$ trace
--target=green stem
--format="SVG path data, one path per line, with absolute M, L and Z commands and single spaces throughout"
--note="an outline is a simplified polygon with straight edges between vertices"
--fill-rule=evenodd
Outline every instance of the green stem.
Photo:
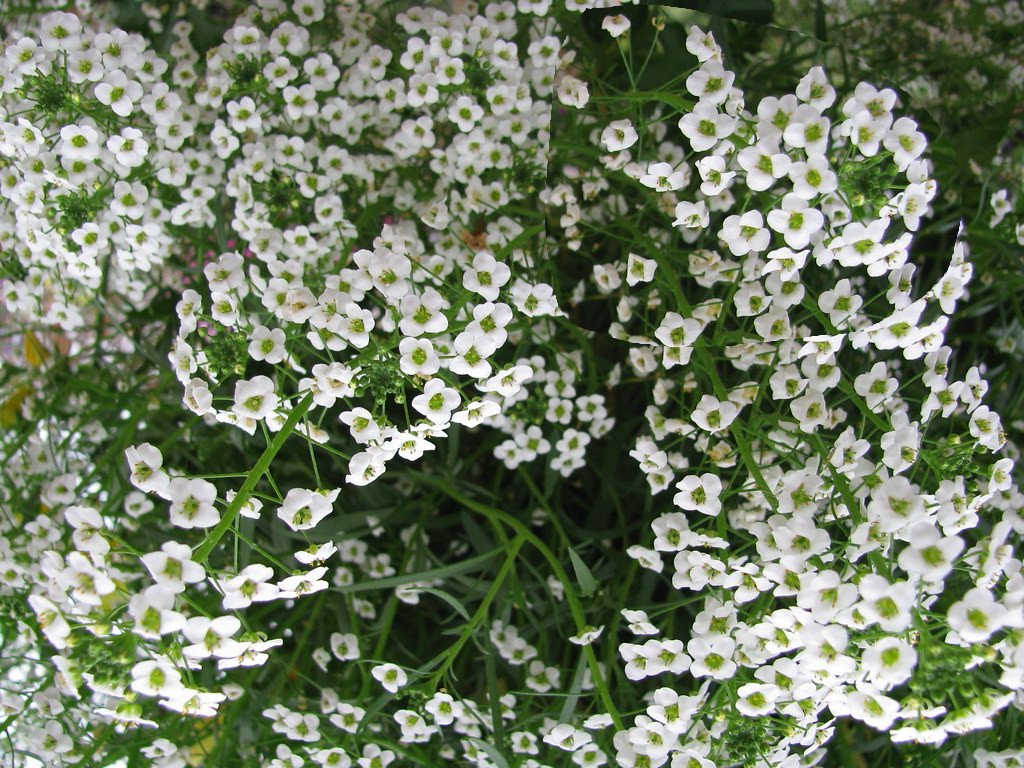
M 443 662 L 431 677 L 429 687 L 433 688 L 443 677 L 454 662 L 461 650 L 473 635 L 476 629 L 484 620 L 491 604 L 496 597 L 513 566 L 519 551 L 526 538 L 519 535 L 509 543 L 509 549 L 504 563 L 496 576 L 484 598 L 472 616 L 470 621 L 457 640 L 449 649 Z
M 249 499 L 259 480 L 269 469 L 271 462 L 311 405 L 314 393 L 308 392 L 292 410 L 281 429 L 267 447 L 228 506 L 220 521 L 211 531 L 196 551 L 193 557 L 194 561 L 201 564 L 205 562 L 215 547 L 232 526 L 241 508 Z
M 578 633 L 585 631 L 588 626 L 583 608 L 575 591 L 575 586 L 558 559 L 548 546 L 533 533 L 526 524 L 506 512 L 481 503 L 464 495 L 454 488 L 444 479 L 414 471 L 410 474 L 416 479 L 437 488 L 450 498 L 466 507 L 486 517 L 498 520 L 505 524 L 536 549 L 548 563 L 555 576 L 563 584 L 565 595 Z M 584 646 L 583 650 L 592 674 L 593 681 L 603 703 L 618 730 L 624 729 L 621 717 L 611 698 L 608 688 L 592 646 Z

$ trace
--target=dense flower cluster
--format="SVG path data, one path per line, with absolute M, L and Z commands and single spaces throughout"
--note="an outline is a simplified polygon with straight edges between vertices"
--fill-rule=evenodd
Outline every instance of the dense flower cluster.
M 874 0 L 824 0 L 828 18 L 825 33 L 829 41 L 849 49 L 851 53 L 866 54 L 873 66 L 911 93 L 922 108 L 933 111 L 947 124 L 972 124 L 990 118 L 994 109 L 1011 120 L 1018 131 L 1021 117 L 1013 111 L 1024 88 L 1024 46 L 1017 31 L 1024 20 L 1024 7 L 1016 0 L 960 0 L 956 2 L 923 4 L 905 0 L 883 4 Z M 782 9 L 782 24 L 810 35 L 823 32 L 814 26 L 814 3 L 797 3 Z M 978 149 L 964 147 L 961 151 L 972 153 Z
M 894 89 L 841 78 L 814 64 L 784 91 L 757 97 L 707 29 L 679 26 L 686 70 L 652 86 L 643 74 L 667 24 L 661 15 L 641 30 L 627 8 L 612 8 L 589 33 L 583 22 L 606 2 L 525 0 L 384 11 L 374 3 L 266 0 L 243 6 L 208 50 L 197 45 L 194 25 L 147 5 L 148 33 L 121 31 L 98 11 L 26 16 L 0 57 L 0 238 L 3 310 L 14 343 L 4 349 L 1 638 L 20 660 L 4 670 L 20 692 L 0 694 L 13 750 L 47 764 L 89 764 L 129 746 L 158 767 L 234 758 L 269 767 L 465 763 L 481 766 L 796 766 L 822 761 L 840 719 L 887 733 L 892 742 L 943 746 L 1024 702 L 1024 573 L 1013 548 L 1024 532 L 1024 499 L 1013 478 L 1016 449 L 991 401 L 985 365 L 956 360 L 947 335 L 975 276 L 970 239 L 958 236 L 952 253 L 921 252 L 918 241 L 942 201 L 924 132 Z M 623 478 L 635 479 L 609 531 L 572 499 Z M 1011 187 L 991 195 L 989 229 L 1022 232 Z M 1015 756 L 994 739 L 973 754 L 978 765 L 1004 765 Z

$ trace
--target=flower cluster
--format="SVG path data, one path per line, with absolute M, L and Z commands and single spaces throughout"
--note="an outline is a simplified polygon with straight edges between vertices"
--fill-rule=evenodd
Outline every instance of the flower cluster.
M 824 32 L 830 41 L 856 54 L 865 53 L 874 67 L 912 94 L 917 104 L 938 114 L 948 125 L 969 128 L 991 118 L 993 109 L 1020 128 L 1019 117 L 1012 114 L 1024 84 L 1024 47 L 1015 31 L 1024 19 L 1024 9 L 1019 2 L 995 2 L 991 0 L 966 0 L 923 7 L 910 2 L 893 2 L 880 13 L 879 8 L 848 0 L 838 0 L 829 4 L 829 22 Z M 814 36 L 823 32 L 807 22 L 815 17 L 812 4 L 795 4 L 783 10 L 782 25 Z M 984 157 L 977 147 L 964 146 L 957 149 L 972 156 Z
M 994 406 L 1006 382 L 982 360 L 956 353 L 956 324 L 979 281 L 973 229 L 941 239 L 952 220 L 923 126 L 898 92 L 811 63 L 791 81 L 760 82 L 705 29 L 645 6 L 583 0 L 408 4 L 262 0 L 186 16 L 147 2 L 138 31 L 124 32 L 99 10 L 23 15 L 0 55 L 0 303 L 5 321 L 0 392 L 5 478 L 0 487 L 0 620 L 7 685 L 0 695 L 11 751 L 50 764 L 94 764 L 131 752 L 159 767 L 238 760 L 269 767 L 463 763 L 484 767 L 810 765 L 824 758 L 838 726 L 938 749 L 1014 714 L 1024 689 L 1024 573 L 1013 549 L 1024 532 L 1024 497 L 1013 479 L 1017 449 Z M 1021 241 L 1019 178 L 989 196 L 989 231 Z M 973 753 L 978 765 L 1005 765 L 1014 757 L 995 735 Z

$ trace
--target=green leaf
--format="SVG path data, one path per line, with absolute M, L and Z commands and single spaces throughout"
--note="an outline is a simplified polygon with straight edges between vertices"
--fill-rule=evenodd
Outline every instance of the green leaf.
M 499 547 L 490 551 L 453 564 L 432 569 L 377 579 L 339 587 L 332 587 L 331 590 L 337 593 L 348 593 L 386 589 L 418 581 L 427 581 L 446 578 L 454 575 L 471 571 L 485 564 L 498 555 L 504 553 L 505 547 Z
M 546 224 L 542 223 L 525 229 L 495 253 L 498 258 L 504 258 L 514 250 L 523 246 L 533 237 L 546 231 Z
M 271 462 L 307 411 L 312 403 L 312 391 L 303 397 L 292 409 L 284 424 L 264 451 L 228 506 L 217 525 L 213 528 L 195 552 L 192 558 L 198 563 L 204 563 L 223 536 L 231 527 L 241 508 L 251 496 L 257 483 L 269 469 Z
M 470 738 L 469 741 L 473 742 L 474 746 L 488 754 L 498 768 L 510 768 L 504 756 L 492 745 L 479 739 L 474 738 Z
M 581 693 L 587 665 L 586 655 L 581 653 L 570 687 L 569 693 L 564 702 L 559 717 L 559 722 L 569 722 L 573 712 L 575 711 Z
M 598 583 L 588 567 L 580 558 L 571 547 L 568 550 L 571 563 L 580 587 L 579 593 L 581 597 L 587 597 L 593 594 L 597 590 Z
M 449 593 L 437 588 L 429 587 L 416 587 L 413 591 L 428 593 L 437 596 L 446 602 L 454 609 L 467 621 L 471 620 L 469 612 L 460 601 Z

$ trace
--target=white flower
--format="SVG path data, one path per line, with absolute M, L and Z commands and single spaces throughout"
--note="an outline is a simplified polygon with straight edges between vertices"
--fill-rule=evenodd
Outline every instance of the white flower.
M 169 512 L 171 523 L 183 528 L 206 528 L 217 524 L 220 520 L 220 516 L 216 509 L 215 504 L 217 494 L 216 487 L 208 481 L 200 478 L 177 477 L 170 480 L 167 492 L 168 499 L 171 503 Z
M 475 334 L 471 331 L 464 331 L 457 336 L 452 344 L 455 356 L 447 361 L 447 366 L 452 373 L 463 376 L 468 376 L 478 379 L 483 379 L 489 377 L 492 371 L 491 365 L 487 360 L 496 350 L 496 345 L 489 337 Z
M 898 561 L 900 568 L 912 576 L 917 576 L 927 582 L 939 582 L 952 570 L 954 561 L 965 546 L 963 540 L 956 536 L 942 536 L 936 527 L 929 521 L 921 521 L 908 528 L 907 535 L 909 546 L 899 553 Z
M 438 692 L 424 705 L 424 709 L 432 716 L 436 724 L 440 726 L 450 725 L 465 712 L 465 706 L 461 701 L 457 701 L 449 694 L 442 692 Z
M 516 308 L 528 317 L 537 317 L 547 315 L 562 315 L 555 298 L 553 288 L 549 285 L 543 283 L 532 285 L 522 280 L 517 280 L 512 287 L 511 292 Z
M 789 156 L 781 151 L 773 143 L 764 142 L 741 149 L 737 155 L 737 162 L 746 172 L 746 181 L 749 188 L 755 191 L 763 191 L 772 187 L 776 180 L 785 176 L 791 164 Z
M 308 571 L 294 574 L 285 578 L 278 582 L 281 598 L 295 598 L 316 593 L 329 587 L 328 582 L 322 578 L 327 571 L 327 567 L 322 565 L 313 568 Z
M 423 393 L 412 399 L 411 404 L 414 409 L 433 423 L 439 425 L 448 423 L 452 412 L 457 408 L 461 400 L 457 391 L 445 385 L 444 381 L 439 379 L 431 379 L 424 387 Z
M 916 122 L 908 117 L 901 117 L 895 121 L 883 138 L 882 142 L 884 147 L 894 154 L 894 160 L 899 171 L 905 171 L 912 161 L 921 155 L 927 147 L 927 141 L 924 135 L 918 131 Z
M 916 602 L 915 588 L 911 583 L 900 581 L 893 583 L 888 582 L 885 577 L 875 574 L 866 574 L 857 585 L 863 601 L 859 602 L 859 609 L 869 623 L 878 623 L 886 632 L 901 632 L 909 627 L 912 619 L 911 612 Z
M 386 458 L 380 449 L 371 448 L 353 455 L 349 462 L 348 471 L 345 478 L 346 483 L 359 486 L 367 485 L 382 475 L 386 468 Z
M 141 445 L 134 445 L 125 450 L 125 457 L 128 461 L 128 466 L 131 470 L 131 484 L 146 493 L 165 496 L 170 478 L 162 468 L 164 459 L 157 447 L 144 441 Z
M 947 615 L 947 621 L 951 629 L 959 635 L 962 640 L 970 643 L 983 642 L 1007 623 L 1007 609 L 994 598 L 989 590 L 981 587 L 976 587 L 967 591 L 962 598 L 951 606 Z
M 721 51 L 714 38 L 711 33 L 701 29 L 695 25 L 691 25 L 687 37 L 685 45 L 687 50 L 692 54 L 701 62 L 705 62 L 711 60 L 721 60 Z
M 595 640 L 599 638 L 605 628 L 602 626 L 597 628 L 591 627 L 587 627 L 576 635 L 570 637 L 569 640 L 572 644 L 583 646 L 592 644 Z
M 143 88 L 138 82 L 129 79 L 125 73 L 117 68 L 106 74 L 102 82 L 97 83 L 94 89 L 94 93 L 97 100 L 110 107 L 112 111 L 120 117 L 127 117 L 132 113 L 135 103 L 139 101 L 143 94 Z
M 903 476 L 895 476 L 884 480 L 881 484 L 872 490 L 866 512 L 870 522 L 877 524 L 881 532 L 894 533 L 903 530 L 925 517 L 927 513 L 921 495 L 921 489 Z
M 285 346 L 285 332 L 279 328 L 270 329 L 262 325 L 257 325 L 250 335 L 250 343 L 248 349 L 249 356 L 255 361 L 264 361 L 272 365 L 282 362 L 285 358 L 286 353 Z
M 708 432 L 715 433 L 725 430 L 735 419 L 739 412 L 738 406 L 729 401 L 721 401 L 710 395 L 703 395 L 697 406 L 691 414 L 691 420 L 700 428 Z
M 706 204 L 702 199 L 696 202 L 682 201 L 676 204 L 675 211 L 676 219 L 672 224 L 673 226 L 688 229 L 701 229 L 705 228 L 709 225 L 710 219 L 709 212 Z
M 172 541 L 162 544 L 160 550 L 142 555 L 139 559 L 146 567 L 158 584 L 176 593 L 184 592 L 186 584 L 197 583 L 205 579 L 205 568 L 191 559 L 192 550 L 189 546 Z
M 507 265 L 496 260 L 492 253 L 481 251 L 475 255 L 470 268 L 465 270 L 463 277 L 463 285 L 466 289 L 478 294 L 488 301 L 495 301 L 498 297 L 501 289 L 509 280 L 511 276 L 511 270 Z
M 602 132 L 600 141 L 608 152 L 619 152 L 632 146 L 638 141 L 638 134 L 629 119 L 622 119 L 611 122 Z
M 727 171 L 726 159 L 719 155 L 709 155 L 696 161 L 695 165 L 702 180 L 700 191 L 710 198 L 718 196 L 729 187 L 736 175 L 736 171 Z
M 900 704 L 896 700 L 882 694 L 873 686 L 867 683 L 858 683 L 856 690 L 844 697 L 840 694 L 829 701 L 829 708 L 835 716 L 849 715 L 868 724 L 877 730 L 886 731 L 892 726 L 900 711 Z
M 108 150 L 112 153 L 122 175 L 126 175 L 129 170 L 143 164 L 149 149 L 148 142 L 144 141 L 142 131 L 132 127 L 125 127 L 120 133 L 110 137 L 106 143 Z
M 308 530 L 313 528 L 325 517 L 333 511 L 333 504 L 340 492 L 340 489 L 334 489 L 327 493 L 300 488 L 294 488 L 289 490 L 277 512 L 278 517 L 294 530 Z
M 680 118 L 678 125 L 679 129 L 690 142 L 694 151 L 703 152 L 711 149 L 721 140 L 732 134 L 736 127 L 738 119 L 729 115 L 720 113 L 714 105 L 705 101 L 700 101 L 694 106 L 693 111 Z
M 501 405 L 491 400 L 475 400 L 468 403 L 465 408 L 453 414 L 452 422 L 466 426 L 474 426 L 488 422 L 501 413 Z M 433 450 L 434 446 L 421 438 L 413 436 L 416 441 L 416 449 L 411 454 L 408 450 L 410 443 L 403 443 L 399 451 L 404 457 L 411 460 L 419 457 L 424 449 Z
M 360 444 L 365 444 L 378 441 L 381 436 L 381 427 L 367 409 L 360 407 L 339 413 L 339 420 L 349 426 L 350 435 Z
M 476 124 L 484 116 L 484 110 L 476 103 L 472 97 L 465 95 L 460 95 L 449 108 L 447 114 L 450 120 L 457 125 L 460 131 L 467 133 L 473 129 Z
M 888 370 L 884 361 L 878 361 L 868 372 L 858 375 L 854 380 L 854 389 L 865 401 L 866 406 L 873 411 L 878 412 L 882 409 L 883 404 L 888 401 L 898 388 L 899 383 L 897 379 L 888 375 Z
M 628 18 L 621 14 L 616 14 L 603 17 L 601 28 L 606 31 L 613 38 L 617 38 L 629 31 L 631 24 Z
M 212 618 L 197 616 L 187 619 L 182 633 L 191 644 L 183 649 L 183 653 L 187 658 L 202 659 L 211 657 L 228 658 L 238 655 L 244 648 L 244 644 L 230 638 L 241 629 L 241 621 L 236 616 L 223 616 Z
M 88 125 L 66 125 L 60 129 L 60 141 L 58 149 L 63 158 L 71 162 L 77 162 L 90 163 L 99 156 L 100 148 L 100 138 L 98 132 L 92 127 Z
M 132 678 L 131 689 L 142 694 L 152 696 L 169 696 L 182 689 L 181 675 L 167 660 L 147 660 L 136 663 L 133 667 L 131 672 Z
M 886 637 L 879 640 L 865 650 L 861 660 L 862 666 L 874 683 L 885 691 L 900 684 L 910 677 L 917 662 L 917 653 L 910 644 L 900 638 Z
M 736 709 L 748 717 L 760 717 L 768 714 L 775 709 L 774 702 L 782 695 L 782 691 L 777 685 L 760 683 L 747 683 L 737 689 Z
M 783 197 L 780 209 L 772 209 L 767 215 L 767 223 L 770 228 L 782 235 L 789 248 L 798 250 L 808 247 L 812 237 L 821 232 L 824 222 L 824 216 L 819 210 L 809 207 L 807 200 L 802 196 L 791 193 Z
M 687 184 L 689 177 L 688 168 L 675 169 L 672 164 L 665 162 L 655 162 L 649 164 L 645 173 L 640 176 L 639 180 L 641 184 L 660 192 L 666 192 L 679 189 Z
M 72 538 L 76 548 L 80 551 L 103 555 L 107 554 L 110 550 L 110 545 L 102 533 L 104 526 L 103 519 L 97 510 L 91 507 L 76 505 L 69 507 L 64 510 L 65 521 L 74 528 Z
M 248 380 L 240 380 L 235 384 L 234 401 L 231 411 L 241 418 L 249 418 L 257 420 L 264 419 L 275 411 L 281 401 L 275 391 L 275 384 L 269 377 L 260 375 Z
M 188 715 L 203 717 L 212 717 L 217 714 L 218 705 L 227 697 L 222 693 L 201 691 L 181 686 L 173 690 L 163 694 L 166 698 L 161 699 L 159 703 L 163 706 L 177 712 Z
M 987 406 L 981 405 L 973 411 L 969 425 L 970 434 L 977 439 L 979 444 L 986 447 L 991 451 L 997 451 L 1005 441 L 1005 436 L 1002 430 L 1000 418 L 998 414 L 990 410 Z
M 372 676 L 389 692 L 393 694 L 406 685 L 408 678 L 405 672 L 401 668 L 393 664 L 388 663 L 374 666 L 371 671 Z
M 570 75 L 565 75 L 561 80 L 557 89 L 557 95 L 559 102 L 566 106 L 570 106 L 581 110 L 589 101 L 589 89 L 585 82 Z
M 725 636 L 715 636 L 708 639 L 697 637 L 690 640 L 687 645 L 687 651 L 693 659 L 689 669 L 690 674 L 696 677 L 710 677 L 717 680 L 730 679 L 738 667 L 732 659 L 736 644 L 732 638 Z
M 632 287 L 642 282 L 650 282 L 654 277 L 657 267 L 657 261 L 653 259 L 648 259 L 640 256 L 634 253 L 628 253 L 625 277 L 627 285 Z
M 771 233 L 764 225 L 764 220 L 760 211 L 752 210 L 740 215 L 733 214 L 727 217 L 718 236 L 735 256 L 743 256 L 749 253 L 757 253 L 767 249 L 771 239 Z
M 543 738 L 544 742 L 563 750 L 571 752 L 593 740 L 592 736 L 584 731 L 580 730 L 569 724 L 561 723 L 554 726 Z
M 365 348 L 369 343 L 369 333 L 374 327 L 375 323 L 372 312 L 364 309 L 354 302 L 348 302 L 344 308 L 344 315 L 338 328 L 337 333 L 355 348 Z
M 826 195 L 838 189 L 838 177 L 831 169 L 827 158 L 823 154 L 809 155 L 806 161 L 795 162 L 790 165 L 787 172 L 790 179 L 794 183 L 793 194 L 809 201 L 820 195 Z
M 447 198 L 443 198 L 432 203 L 421 217 L 421 219 L 425 224 L 433 229 L 440 230 L 445 230 L 450 222 L 450 216 L 447 204 Z
M 813 66 L 798 84 L 795 93 L 798 98 L 814 107 L 819 111 L 827 109 L 835 101 L 835 92 L 829 82 L 824 69 L 820 66 Z
M 720 495 L 722 490 L 721 480 L 716 475 L 709 473 L 698 475 L 688 475 L 678 482 L 675 487 L 680 491 L 673 497 L 673 503 L 684 510 L 700 512 L 709 515 L 718 515 L 721 511 Z
M 404 338 L 399 345 L 399 366 L 403 373 L 412 376 L 419 375 L 424 377 L 433 375 L 440 370 L 441 362 L 431 342 L 425 339 Z
M 336 632 L 331 634 L 329 640 L 331 651 L 338 660 L 345 661 L 354 660 L 360 658 L 359 646 L 357 637 L 351 633 L 340 633 Z
M 274 575 L 273 569 L 265 565 L 256 563 L 245 567 L 238 575 L 217 581 L 224 595 L 223 602 L 224 610 L 235 610 L 247 607 L 254 602 L 269 601 L 277 598 L 280 590 L 275 584 L 269 583 Z
M 685 84 L 688 92 L 698 98 L 699 102 L 719 106 L 727 100 L 735 78 L 734 73 L 725 69 L 720 61 L 712 59 L 705 62 L 697 69 L 688 76 Z

